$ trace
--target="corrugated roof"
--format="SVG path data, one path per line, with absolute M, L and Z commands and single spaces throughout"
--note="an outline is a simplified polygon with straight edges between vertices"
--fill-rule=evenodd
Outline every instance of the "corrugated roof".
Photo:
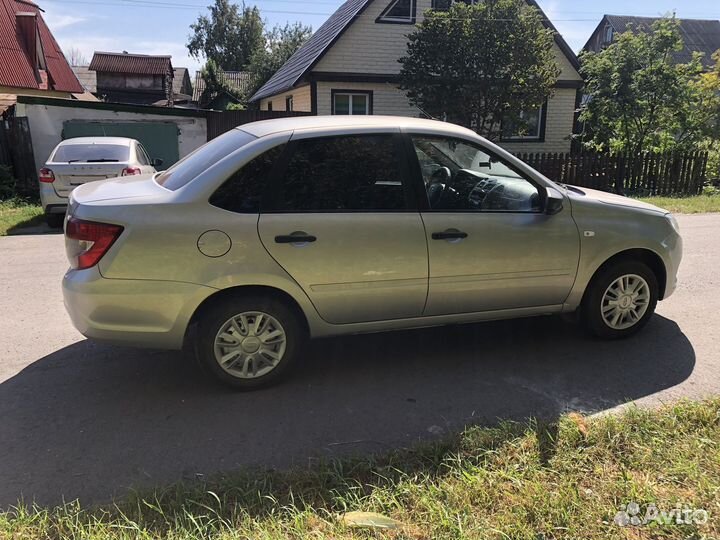
M 284 65 L 251 97 L 250 101 L 254 101 L 283 92 L 292 88 L 300 79 L 321 57 L 326 50 L 335 42 L 345 29 L 373 0 L 347 0 L 311 37 L 300 49 L 296 51 Z
M 684 43 L 684 49 L 673 54 L 673 58 L 679 63 L 688 63 L 692 58 L 693 51 L 704 53 L 703 63 L 707 69 L 715 64 L 712 58 L 713 53 L 720 49 L 720 21 L 716 20 L 684 19 L 678 19 L 680 30 Z M 605 19 L 610 23 L 614 30 L 621 33 L 627 31 L 629 26 L 639 29 L 644 28 L 649 30 L 653 23 L 661 18 L 611 15 L 605 15 Z
M 317 62 L 342 34 L 345 29 L 354 21 L 373 0 L 347 0 L 277 72 L 251 97 L 250 101 L 255 101 L 284 92 L 294 87 L 300 80 Z M 543 22 L 545 26 L 553 31 L 556 43 L 577 71 L 580 66 L 577 56 L 544 13 L 538 3 L 534 0 L 525 0 L 532 6 L 538 9 L 543 16 Z
M 97 91 L 97 76 L 95 71 L 90 71 L 88 66 L 71 66 L 74 72 L 80 83 L 87 92 L 94 93 Z
M 146 55 L 125 53 L 101 52 L 95 52 L 88 69 L 95 71 L 143 75 L 163 75 L 172 70 L 171 56 Z
M 61 49 L 52 35 L 43 18 L 40 9 L 33 3 L 26 0 L 0 0 L 0 85 L 22 88 L 35 89 L 40 89 L 40 84 L 36 75 L 34 67 L 26 53 L 21 42 L 21 38 L 16 29 L 16 12 L 35 13 L 37 21 L 37 26 L 47 67 L 49 89 L 63 92 L 76 93 L 82 92 L 82 88 L 65 58 Z
M 248 72 L 238 71 L 224 71 L 224 75 L 229 83 L 235 88 L 242 93 L 248 90 L 248 87 L 250 83 L 250 75 Z M 195 83 L 193 87 L 193 101 L 199 102 L 202 95 L 205 89 L 205 83 L 200 71 L 196 72 Z

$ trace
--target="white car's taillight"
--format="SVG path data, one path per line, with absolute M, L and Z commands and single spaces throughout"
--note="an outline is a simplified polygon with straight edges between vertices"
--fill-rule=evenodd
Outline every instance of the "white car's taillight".
M 117 239 L 123 231 L 122 226 L 84 220 L 71 217 L 67 222 L 65 231 L 66 241 L 66 251 L 68 259 L 72 268 L 80 270 L 89 268 L 96 265 Z
M 48 168 L 41 168 L 39 171 L 38 178 L 40 182 L 47 183 L 53 183 L 55 180 L 55 176 L 52 170 Z
M 138 175 L 142 174 L 142 172 L 140 168 L 136 167 L 127 167 L 122 170 L 121 176 L 125 176 Z

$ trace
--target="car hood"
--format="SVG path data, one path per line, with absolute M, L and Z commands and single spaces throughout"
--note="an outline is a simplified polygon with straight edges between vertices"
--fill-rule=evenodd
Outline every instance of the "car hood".
M 605 204 L 631 208 L 663 214 L 667 214 L 668 211 L 654 205 L 630 198 L 615 194 L 583 187 L 573 186 L 567 186 L 567 192 L 571 199 L 580 201 L 590 199 Z
M 157 196 L 167 192 L 153 180 L 153 174 L 147 174 L 143 175 L 131 176 L 113 178 L 84 184 L 76 188 L 72 193 L 73 200 L 79 203 L 87 203 L 110 200 Z

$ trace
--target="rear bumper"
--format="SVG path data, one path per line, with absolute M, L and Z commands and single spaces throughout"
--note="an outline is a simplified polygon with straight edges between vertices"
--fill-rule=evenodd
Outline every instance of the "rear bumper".
M 39 185 L 39 190 L 42 207 L 45 213 L 65 213 L 68 203 L 68 198 L 59 196 L 53 188 L 52 184 L 41 182 Z
M 86 270 L 70 270 L 65 274 L 62 285 L 65 307 L 75 327 L 86 337 L 117 344 L 168 349 L 182 349 L 186 330 L 192 315 L 203 300 L 215 292 L 213 288 L 187 283 L 143 280 L 104 279 L 96 266 Z

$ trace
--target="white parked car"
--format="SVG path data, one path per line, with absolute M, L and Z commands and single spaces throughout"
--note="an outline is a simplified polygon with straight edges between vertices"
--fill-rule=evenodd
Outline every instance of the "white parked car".
M 58 144 L 43 167 L 39 170 L 40 194 L 41 202 L 49 225 L 53 227 L 62 226 L 68 202 L 68 196 L 75 187 L 89 182 L 117 177 L 156 173 L 155 167 L 162 165 L 162 160 L 151 159 L 141 143 L 134 139 L 118 137 L 82 137 L 65 140 Z

